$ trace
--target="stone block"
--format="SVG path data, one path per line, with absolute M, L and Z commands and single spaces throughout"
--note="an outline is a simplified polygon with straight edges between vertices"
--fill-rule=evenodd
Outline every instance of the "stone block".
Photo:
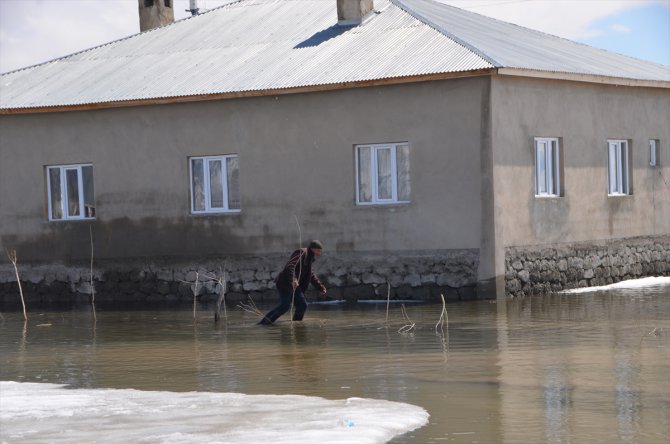
M 530 280 L 530 274 L 528 270 L 521 270 L 518 274 L 518 276 L 522 283 L 528 283 Z
M 169 282 L 167 282 L 163 280 L 159 280 L 156 287 L 156 292 L 157 290 L 158 294 L 165 295 L 169 294 L 171 291 Z
M 265 280 L 266 281 L 271 279 L 270 272 L 266 270 L 262 270 L 260 271 L 256 271 L 255 275 L 255 279 L 261 281 Z
M 159 269 L 156 274 L 156 278 L 159 280 L 164 281 L 172 281 L 174 278 L 174 273 L 172 269 Z
M 436 282 L 436 278 L 435 274 L 423 274 L 421 275 L 420 276 L 421 283 L 422 285 L 431 284 L 435 284 Z
M 578 257 L 572 257 L 568 258 L 568 267 L 582 269 L 584 266 L 584 261 L 582 258 Z
M 260 284 L 256 281 L 247 281 L 242 284 L 242 289 L 245 291 L 257 291 L 261 290 L 261 288 Z
M 361 276 L 362 283 L 367 284 L 384 284 L 386 283 L 386 279 L 384 277 L 377 274 L 371 273 L 366 273 Z

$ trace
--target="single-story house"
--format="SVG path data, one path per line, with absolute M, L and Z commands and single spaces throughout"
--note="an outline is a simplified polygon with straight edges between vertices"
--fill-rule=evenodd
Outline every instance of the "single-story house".
M 41 64 L 0 75 L 0 248 L 16 251 L 29 290 L 43 298 L 96 291 L 100 299 L 162 301 L 188 297 L 187 286 L 201 267 L 214 274 L 225 269 L 229 293 L 272 292 L 274 277 L 291 250 L 313 237 L 326 244 L 318 269 L 334 296 L 432 297 L 443 293 L 449 300 L 503 297 L 600 284 L 641 276 L 670 274 L 670 68 L 602 50 L 427 0 L 240 0 L 189 18 Z M 1 294 L 16 293 L 14 273 L 7 261 L 0 270 Z

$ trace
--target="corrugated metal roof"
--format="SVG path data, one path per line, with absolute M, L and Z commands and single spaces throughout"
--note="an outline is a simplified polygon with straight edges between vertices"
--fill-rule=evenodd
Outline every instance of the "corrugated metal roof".
M 430 24 L 443 33 L 461 41 L 483 57 L 499 67 L 562 73 L 570 73 L 653 81 L 670 81 L 670 68 L 649 62 L 581 44 L 565 39 L 484 16 L 430 0 L 393 0 L 396 4 L 423 21 Z
M 493 67 L 479 56 L 385 0 L 375 2 L 377 13 L 361 27 L 338 27 L 334 0 L 244 0 L 150 31 L 33 67 L 5 74 L 0 77 L 0 108 L 7 109 L 91 104 L 98 103 L 303 87 L 472 70 Z
M 0 75 L 0 110 L 80 105 L 298 88 L 506 67 L 641 79 L 670 81 L 670 70 L 665 67 L 600 50 L 475 14 L 429 0 L 376 0 L 374 17 L 358 27 L 338 27 L 335 0 L 241 0 L 172 24 L 35 66 Z

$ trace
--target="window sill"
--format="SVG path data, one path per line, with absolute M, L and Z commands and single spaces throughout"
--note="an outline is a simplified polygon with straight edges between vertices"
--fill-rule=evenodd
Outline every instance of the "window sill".
M 52 223 L 74 222 L 87 222 L 94 221 L 98 218 L 96 217 L 90 217 L 86 218 L 77 218 L 57 219 L 48 219 L 47 222 Z
M 196 217 L 211 216 L 217 216 L 236 215 L 241 214 L 241 210 L 230 210 L 226 211 L 217 211 L 190 213 L 190 216 Z
M 632 194 L 608 194 L 608 198 L 617 198 L 628 197 L 632 197 Z
M 546 194 L 548 195 L 535 195 L 534 197 L 537 199 L 560 199 L 564 197 L 565 196 L 557 195 L 552 195 Z
M 373 211 L 374 209 L 379 210 L 384 210 L 393 211 L 406 209 L 411 206 L 411 202 L 395 202 L 393 203 L 387 203 L 379 204 L 381 203 L 367 204 L 355 204 L 354 209 L 362 211 L 368 210 Z

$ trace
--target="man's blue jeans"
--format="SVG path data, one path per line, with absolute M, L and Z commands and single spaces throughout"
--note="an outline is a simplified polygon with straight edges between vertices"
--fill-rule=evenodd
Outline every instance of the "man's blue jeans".
M 281 316 L 287 312 L 291 307 L 292 301 L 295 308 L 293 316 L 293 321 L 300 321 L 302 320 L 307 307 L 307 303 L 303 293 L 300 288 L 296 288 L 294 292 L 290 291 L 285 291 L 278 289 L 280 300 L 279 304 L 267 313 L 263 319 L 258 324 L 272 324 Z

